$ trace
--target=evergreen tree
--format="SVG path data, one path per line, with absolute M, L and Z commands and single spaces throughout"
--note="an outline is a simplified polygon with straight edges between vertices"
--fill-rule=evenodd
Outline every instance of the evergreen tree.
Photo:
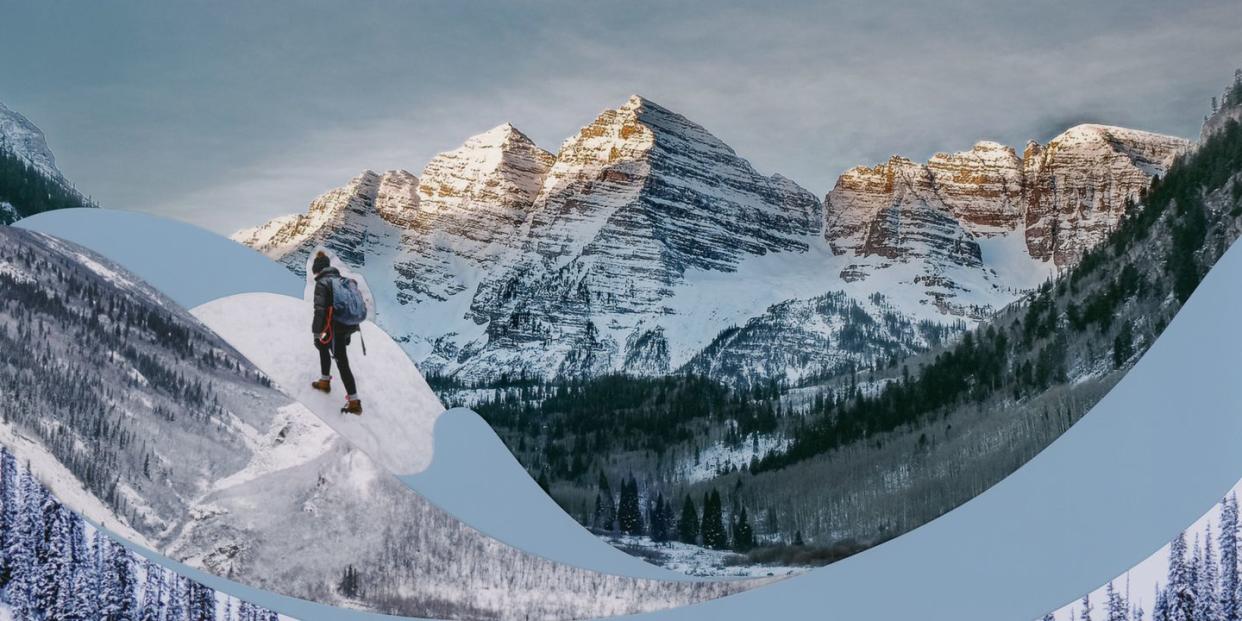
M 1128 616 L 1127 603 L 1121 595 L 1116 590 L 1111 580 L 1106 587 L 1106 621 L 1129 621 Z
M 216 598 L 214 590 L 195 581 L 187 580 L 187 609 L 188 617 L 193 621 L 216 621 Z
M 1195 621 L 1193 617 L 1193 594 L 1191 586 L 1190 571 L 1186 556 L 1186 541 L 1184 533 L 1179 533 L 1170 546 L 1169 557 L 1168 582 L 1165 591 L 1165 621 Z
M 1239 621 L 1238 592 L 1239 587 L 1237 534 L 1238 528 L 1238 506 L 1236 493 L 1231 493 L 1229 497 L 1222 501 L 1221 522 L 1221 530 L 1219 534 L 1219 541 L 1221 570 L 1218 606 L 1223 621 Z
M 100 618 L 106 621 L 135 621 L 137 617 L 137 579 L 134 568 L 133 558 L 125 548 L 109 539 L 104 538 L 103 569 L 101 573 Z
M 162 621 L 166 612 L 164 602 L 164 569 L 151 561 L 143 561 L 145 576 L 141 598 L 140 612 L 139 617 L 140 621 Z
M 704 546 L 713 549 L 724 549 L 728 547 L 727 534 L 724 525 L 721 499 L 718 490 L 713 490 L 705 495 L 702 522 L 700 530 Z
M 1213 621 L 1221 620 L 1219 605 L 1219 595 L 1217 589 L 1217 585 L 1219 577 L 1219 569 L 1217 565 L 1213 543 L 1212 530 L 1210 524 L 1206 527 L 1201 568 L 1196 593 L 1196 613 L 1198 618 Z
M 361 593 L 359 576 L 358 572 L 354 566 L 350 564 L 345 569 L 337 589 L 346 597 L 352 598 L 356 597 Z
M 740 552 L 745 552 L 753 548 L 755 543 L 753 530 L 749 522 L 746 506 L 742 506 L 738 515 L 734 522 L 733 537 L 733 549 Z
M 173 575 L 170 581 L 168 599 L 168 614 L 165 621 L 185 621 L 188 609 L 186 586 L 188 580 L 182 576 L 178 575 Z
M 666 510 L 666 502 L 662 494 L 659 492 L 653 501 L 649 496 L 649 502 L 648 521 L 650 525 L 650 535 L 653 541 L 658 543 L 668 541 L 669 537 Z
M 1152 613 L 1152 621 L 1169 621 L 1170 615 L 1168 588 L 1162 588 L 1157 583 L 1155 604 Z
M 74 566 L 72 599 L 67 613 L 64 617 L 65 621 L 93 621 L 99 617 L 96 593 L 98 582 L 95 565 L 93 559 L 85 558 Z
M 638 497 L 637 482 L 632 476 L 628 480 L 623 478 L 620 500 L 617 513 L 619 529 L 624 533 L 630 535 L 638 535 L 643 533 L 643 526 Z
M 45 491 L 42 495 L 41 518 L 43 529 L 40 548 L 37 557 L 39 563 L 37 572 L 35 600 L 40 610 L 58 617 L 64 616 L 70 604 L 69 592 L 72 587 L 73 534 L 70 523 L 76 517 L 71 514 L 50 494 Z
M 6 553 L 11 565 L 12 577 L 6 591 L 6 597 L 18 618 L 32 618 L 39 609 L 37 599 L 37 550 L 42 536 L 41 513 L 40 509 L 42 496 L 39 486 L 26 468 L 20 474 L 17 524 Z
M 691 497 L 687 494 L 684 499 L 682 511 L 678 524 L 678 535 L 679 541 L 689 544 L 696 544 L 699 534 L 699 515 Z
M 616 530 L 616 507 L 614 498 L 607 477 L 601 469 L 599 479 L 594 524 L 596 528 L 606 531 L 611 532 Z
M 5 448 L 0 447 L 0 553 L 0 588 L 6 587 L 12 575 L 11 559 L 8 553 L 18 521 L 18 493 L 17 463 L 12 453 Z
M 1083 596 L 1082 603 L 1082 610 L 1080 611 L 1081 617 L 1080 616 L 1081 621 L 1092 621 L 1091 617 L 1091 613 L 1093 609 L 1090 602 L 1090 595 L 1088 594 Z

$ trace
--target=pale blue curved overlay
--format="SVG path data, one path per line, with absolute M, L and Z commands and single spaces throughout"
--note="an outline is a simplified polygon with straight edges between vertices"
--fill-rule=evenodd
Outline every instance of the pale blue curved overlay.
M 263 291 L 303 297 L 303 281 L 283 266 L 240 244 L 194 225 L 143 213 L 104 209 L 76 208 L 43 212 L 20 220 L 14 226 L 41 232 L 74 242 L 113 260 L 161 291 L 185 308 L 191 308 L 218 298 L 239 293 Z
M 435 423 L 434 460 L 427 469 L 417 474 L 399 477 L 409 486 L 437 505 L 484 533 L 522 549 L 559 562 L 613 574 L 637 577 L 679 580 L 699 579 L 653 565 L 617 550 L 589 532 L 551 500 L 525 470 L 486 422 L 473 410 L 454 408 L 441 415 Z
M 1146 558 L 1211 508 L 1240 479 L 1242 461 L 1242 244 L 1230 248 L 1147 354 L 1101 402 L 1046 449 L 994 487 L 934 521 L 858 555 L 774 585 L 672 611 L 638 615 L 633 618 L 687 621 L 777 619 L 1031 621 L 1098 587 Z
M 433 463 L 425 472 L 400 479 L 442 509 L 485 534 L 524 551 L 565 564 L 615 575 L 672 580 L 697 579 L 646 562 L 612 547 L 583 528 L 542 491 L 489 426 L 471 410 L 453 410 L 441 416 L 435 425 Z M 303 297 L 303 281 L 282 265 L 227 238 L 186 223 L 147 214 L 103 209 L 71 209 L 46 212 L 21 220 L 18 226 L 73 241 L 115 261 L 187 308 L 240 293 L 267 292 Z
M 1080 421 L 1027 464 L 988 491 L 927 525 L 844 561 L 766 587 L 690 607 L 638 616 L 673 620 L 760 619 L 931 619 L 1029 621 L 1090 591 L 1147 557 L 1210 508 L 1242 474 L 1242 247 L 1229 249 L 1159 340 L 1128 375 Z M 356 618 L 353 613 L 316 610 L 304 619 Z M 88 241 L 84 243 L 143 275 L 141 270 Z M 287 611 L 284 606 L 259 594 L 251 600 Z M 439 482 L 430 486 L 431 494 L 444 494 Z M 511 508 L 493 505 L 489 511 L 503 514 Z

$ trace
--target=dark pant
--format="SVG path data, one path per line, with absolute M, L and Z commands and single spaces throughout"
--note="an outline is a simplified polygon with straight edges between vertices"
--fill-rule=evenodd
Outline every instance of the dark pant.
M 328 344 L 323 344 L 316 338 L 315 343 L 320 359 L 321 375 L 328 376 L 331 368 L 331 358 L 335 357 L 337 367 L 346 391 L 347 395 L 356 395 L 356 383 L 349 364 L 347 349 L 351 339 L 351 333 L 347 332 L 342 334 L 334 331 L 334 339 Z

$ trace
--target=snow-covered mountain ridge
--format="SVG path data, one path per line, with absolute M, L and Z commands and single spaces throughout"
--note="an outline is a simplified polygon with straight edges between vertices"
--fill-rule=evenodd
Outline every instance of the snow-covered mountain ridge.
M 53 154 L 47 144 L 43 131 L 23 115 L 0 103 L 0 149 L 13 153 L 24 160 L 46 177 L 63 181 L 64 177 L 58 168 Z
M 68 181 L 57 167 L 55 158 L 48 146 L 43 132 L 26 117 L 0 103 L 0 225 L 6 225 L 39 212 L 56 209 L 95 206 Z
M 923 321 L 967 325 L 987 316 L 1076 259 L 1117 223 L 1126 203 L 1190 143 L 1166 136 L 1097 125 L 1077 126 L 1045 144 L 1030 143 L 1020 158 L 1012 148 L 984 141 L 965 153 L 937 154 L 925 165 L 896 156 L 883 165 L 847 170 L 823 202 L 784 176 L 763 176 L 706 129 L 638 95 L 616 109 L 606 110 L 550 155 L 505 123 L 432 160 L 418 178 L 408 172 L 366 173 L 313 201 L 310 210 L 236 233 L 233 237 L 300 271 L 311 248 L 327 245 L 379 289 L 379 323 L 403 341 L 424 370 L 478 381 L 522 373 L 544 377 L 589 376 L 618 371 L 646 375 L 676 372 L 709 348 L 721 355 L 720 334 L 797 299 L 821 309 L 811 300 L 839 291 L 868 307 L 871 294 L 882 292 L 886 300 L 872 314 L 892 314 L 908 327 Z M 787 372 L 771 364 L 761 372 L 796 376 L 859 357 L 836 346 L 840 322 L 823 319 L 818 337 L 793 339 L 813 348 L 791 353 L 807 360 Z M 880 338 L 917 349 L 923 345 L 891 333 Z

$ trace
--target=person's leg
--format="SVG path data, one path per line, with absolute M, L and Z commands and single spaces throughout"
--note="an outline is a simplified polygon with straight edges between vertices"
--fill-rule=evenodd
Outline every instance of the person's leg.
M 314 343 L 319 354 L 321 374 L 321 380 L 330 380 L 331 360 L 331 356 L 329 350 L 329 346 L 320 342 L 316 336 Z
M 347 334 L 343 336 L 337 336 L 333 342 L 333 353 L 336 359 L 336 365 L 347 394 L 347 398 L 352 399 L 357 399 L 357 391 L 354 377 L 350 368 L 347 349 L 351 336 Z

